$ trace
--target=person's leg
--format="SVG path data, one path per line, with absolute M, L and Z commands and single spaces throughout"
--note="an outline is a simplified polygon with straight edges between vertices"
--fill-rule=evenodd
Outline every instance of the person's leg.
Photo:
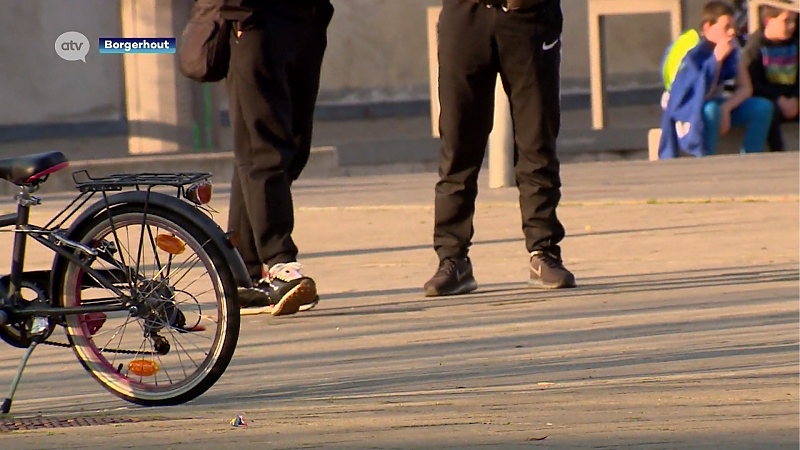
M 496 36 L 502 77 L 506 91 L 509 95 L 516 147 L 515 170 L 526 247 L 531 256 L 531 286 L 551 288 L 575 287 L 575 278 L 562 264 L 560 243 L 566 232 L 557 215 L 557 207 L 561 198 L 560 162 L 556 153 L 556 143 L 560 128 L 560 86 L 561 40 L 563 15 L 558 2 L 545 2 L 540 6 L 517 12 L 504 12 L 497 10 Z
M 321 69 L 327 46 L 327 30 L 335 9 L 329 2 L 325 1 L 314 7 L 311 13 L 301 16 L 310 22 L 307 30 L 301 38 L 301 46 L 295 62 L 289 70 L 289 79 L 291 88 L 293 120 L 292 125 L 295 146 L 297 151 L 296 155 L 291 161 L 287 170 L 290 185 L 299 178 L 309 159 L 312 143 L 314 115 L 320 84 Z M 292 280 L 303 278 L 313 284 L 313 280 L 302 273 L 302 265 L 294 263 L 274 265 L 272 275 L 284 273 L 284 278 Z M 313 302 L 301 305 L 298 311 L 306 311 L 316 306 L 320 299 L 317 294 Z
M 492 125 L 494 92 L 497 70 L 491 36 L 492 11 L 476 3 L 460 0 L 444 0 L 438 26 L 439 82 L 440 117 L 439 126 L 442 143 L 439 170 L 440 178 L 435 187 L 434 248 L 440 261 L 439 271 L 424 287 L 427 295 L 445 295 L 467 292 L 476 288 L 468 258 L 468 254 L 474 232 L 473 219 L 478 188 L 478 177 Z
M 241 37 L 232 45 L 231 60 L 231 74 L 234 90 L 233 95 L 239 98 L 241 117 L 249 136 L 249 146 L 235 146 L 234 153 L 237 159 L 243 190 L 247 192 L 246 200 L 260 258 L 266 265 L 295 261 L 297 249 L 291 238 L 294 223 L 292 202 L 286 169 L 296 152 L 292 138 L 290 93 L 287 71 L 294 49 L 291 34 L 297 30 L 286 20 L 281 17 L 262 17 L 251 29 L 245 29 Z
M 303 23 L 285 15 L 262 12 L 243 29 L 243 34 L 232 42 L 230 80 L 232 87 L 231 94 L 238 99 L 241 118 L 249 138 L 237 137 L 234 152 L 238 166 L 238 173 L 260 261 L 270 267 L 269 281 L 258 285 L 257 289 L 264 291 L 276 305 L 272 312 L 276 315 L 294 313 L 304 304 L 313 302 L 316 297 L 316 288 L 312 281 L 298 275 L 295 270 L 274 270 L 278 264 L 295 263 L 298 250 L 291 237 L 294 225 L 294 214 L 288 169 L 297 152 L 292 126 L 292 99 L 289 75 L 289 68 L 297 58 L 299 41 L 307 30 Z
M 290 72 L 291 94 L 292 95 L 294 140 L 297 153 L 290 163 L 288 170 L 290 184 L 297 180 L 301 174 L 309 159 L 312 142 L 314 116 L 320 85 L 321 67 L 327 47 L 327 30 L 334 13 L 334 8 L 332 4 L 326 1 L 314 7 L 310 20 L 312 24 L 302 38 L 302 47 L 297 56 L 298 59 Z
M 782 134 L 781 125 L 784 119 L 782 112 L 774 102 L 772 102 L 773 108 L 772 119 L 770 123 L 767 140 L 769 150 L 773 152 L 785 151 L 785 145 Z
M 731 127 L 746 127 L 741 152 L 746 153 L 756 153 L 763 152 L 767 144 L 767 139 L 773 115 L 773 103 L 765 98 L 757 97 L 750 97 L 731 112 Z
M 232 177 L 228 219 L 228 230 L 235 234 L 234 244 L 241 255 L 252 281 L 251 286 L 238 288 L 239 301 L 241 308 L 252 308 L 265 307 L 271 303 L 270 294 L 260 287 L 264 265 L 259 253 L 248 209 L 253 200 L 248 201 L 249 190 L 248 186 L 243 186 L 243 182 L 249 177 L 248 168 L 252 166 L 252 158 L 250 134 L 242 115 L 240 97 L 237 93 L 239 88 L 231 65 L 226 81 L 226 85 L 228 90 L 229 114 L 233 134 L 234 160 L 234 168 Z M 231 37 L 231 46 L 236 45 L 236 39 Z
M 703 106 L 704 138 L 704 156 L 716 155 L 719 138 L 719 132 L 721 120 L 721 102 L 717 100 L 708 100 Z
M 251 279 L 257 283 L 263 276 L 262 270 L 263 264 L 259 258 L 252 229 L 247 211 L 245 197 L 241 185 L 237 168 L 234 168 L 231 184 L 230 205 L 228 220 L 228 230 L 236 234 L 236 247 L 244 261 Z
M 246 167 L 250 165 L 249 158 L 249 152 L 234 152 L 235 159 L 232 177 L 228 219 L 228 231 L 235 233 L 236 237 L 236 247 L 245 263 L 251 278 L 256 281 L 262 277 L 262 263 L 259 256 L 247 208 L 246 193 L 242 188 L 239 171 L 240 166 Z M 234 94 L 235 88 L 231 76 L 225 81 L 228 89 L 229 114 L 234 140 L 234 148 L 244 149 L 249 147 L 249 134 L 241 115 L 239 98 Z

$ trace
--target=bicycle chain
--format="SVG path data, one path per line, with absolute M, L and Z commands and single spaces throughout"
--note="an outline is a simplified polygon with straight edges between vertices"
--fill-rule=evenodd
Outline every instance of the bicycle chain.
M 143 355 L 149 354 L 147 352 L 130 350 L 110 349 L 106 349 L 102 348 L 98 350 L 101 352 L 138 355 L 140 354 Z M 43 344 L 48 345 L 65 348 L 70 348 L 74 346 L 73 344 L 68 344 L 57 342 L 49 341 L 45 341 L 40 343 Z M 152 354 L 156 353 L 149 353 Z

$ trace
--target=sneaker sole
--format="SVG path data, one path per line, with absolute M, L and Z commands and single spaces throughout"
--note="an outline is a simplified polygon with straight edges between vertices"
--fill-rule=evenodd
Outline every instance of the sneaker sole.
M 240 316 L 250 316 L 266 314 L 272 314 L 275 307 L 275 305 L 267 305 L 269 306 L 252 307 L 248 307 L 240 309 Z M 314 308 L 319 302 L 318 296 L 312 303 L 302 305 L 298 308 L 298 312 L 303 312 L 308 311 Z
M 267 306 L 255 307 L 249 307 L 240 309 L 240 316 L 248 316 L 266 314 L 272 314 L 274 307 L 272 304 Z
M 473 279 L 468 282 L 450 291 L 439 291 L 435 289 L 429 289 L 425 290 L 425 297 L 448 296 L 465 294 L 476 290 L 478 286 L 476 280 Z
M 572 288 L 576 288 L 576 283 L 565 282 L 549 284 L 546 284 L 541 281 L 537 280 L 529 280 L 528 285 L 531 288 L 535 288 L 547 290 L 560 289 Z
M 290 315 L 298 312 L 302 306 L 314 303 L 317 298 L 317 293 L 315 284 L 309 280 L 303 280 L 291 290 L 272 308 L 272 316 Z
M 313 309 L 319 302 L 319 298 L 317 295 L 312 303 L 301 305 L 298 310 L 300 312 L 304 312 Z

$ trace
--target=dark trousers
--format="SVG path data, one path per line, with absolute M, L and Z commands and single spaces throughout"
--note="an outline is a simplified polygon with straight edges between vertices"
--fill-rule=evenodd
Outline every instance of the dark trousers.
M 782 133 L 781 126 L 784 123 L 797 120 L 797 118 L 791 119 L 787 119 L 783 116 L 782 112 L 775 101 L 773 101 L 773 111 L 772 120 L 770 124 L 767 141 L 769 149 L 771 152 L 785 151 L 785 145 Z
M 443 142 L 440 157 L 440 178 L 435 189 L 435 216 L 434 247 L 440 259 L 466 256 L 474 234 L 473 219 L 478 191 L 477 182 L 489 135 L 492 129 L 495 86 L 498 72 L 510 101 L 515 145 L 514 163 L 522 218 L 522 226 L 527 250 L 547 249 L 560 256 L 559 243 L 566 233 L 555 212 L 561 197 L 560 164 L 556 154 L 556 141 L 560 127 L 560 58 L 563 17 L 559 1 L 551 0 L 529 10 L 505 12 L 501 9 L 489 8 L 467 0 L 444 0 L 439 22 L 439 59 L 440 133 Z
M 294 225 L 294 210 L 290 186 L 300 175 L 310 156 L 314 111 L 319 88 L 321 67 L 327 44 L 327 28 L 334 9 L 327 1 L 317 6 L 291 6 L 291 2 L 275 1 L 274 5 L 285 4 L 289 6 L 259 11 L 241 25 L 243 33 L 239 38 L 232 36 L 230 69 L 227 80 L 231 123 L 233 128 L 235 166 L 232 182 L 228 230 L 238 233 L 238 248 L 252 277 L 261 277 L 262 264 L 270 265 L 296 261 L 298 250 L 291 236 Z

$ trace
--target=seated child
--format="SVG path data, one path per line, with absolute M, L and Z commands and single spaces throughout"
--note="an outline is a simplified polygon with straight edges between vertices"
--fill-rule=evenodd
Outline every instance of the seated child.
M 768 136 L 768 143 L 771 151 L 785 151 L 785 146 L 779 125 L 784 121 L 797 120 L 799 111 L 798 96 L 799 87 L 798 82 L 798 62 L 797 13 L 769 6 L 763 6 L 761 10 L 761 27 L 751 35 L 743 51 L 743 63 L 747 67 L 753 86 L 753 96 L 765 98 L 774 104 L 773 114 Z
M 716 154 L 719 136 L 727 134 L 731 127 L 745 127 L 745 134 L 740 152 L 744 153 L 761 152 L 765 147 L 773 108 L 771 102 L 762 98 L 751 97 L 752 86 L 748 71 L 742 66 L 735 26 L 734 9 L 727 2 L 713 0 L 704 5 L 700 32 L 691 29 L 669 48 L 665 56 L 664 74 L 667 93 L 663 99 L 664 113 L 661 124 L 662 132 L 659 148 L 659 160 L 688 155 L 699 157 Z

